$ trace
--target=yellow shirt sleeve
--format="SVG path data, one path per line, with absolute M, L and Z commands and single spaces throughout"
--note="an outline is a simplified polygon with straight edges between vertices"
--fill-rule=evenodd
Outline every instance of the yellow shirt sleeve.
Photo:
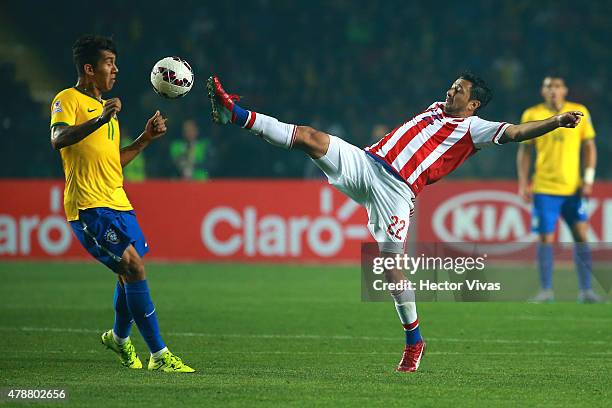
M 530 109 L 528 109 L 524 111 L 521 117 L 521 121 L 519 122 L 523 123 L 528 122 L 532 120 L 531 116 Z M 521 142 L 521 143 L 528 144 L 532 144 L 534 143 L 533 139 L 532 139 Z
M 60 125 L 71 126 L 75 125 L 78 102 L 71 92 L 62 91 L 54 99 L 51 106 L 51 123 L 50 127 L 52 127 Z
M 592 122 L 590 113 L 586 107 L 582 107 L 582 112 L 583 110 L 584 116 L 582 122 L 581 140 L 587 140 L 595 138 L 596 133 L 595 132 Z

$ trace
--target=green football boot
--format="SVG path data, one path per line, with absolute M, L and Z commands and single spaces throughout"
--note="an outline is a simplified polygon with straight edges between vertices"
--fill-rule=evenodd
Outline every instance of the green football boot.
M 148 370 L 155 371 L 160 371 L 169 373 L 173 372 L 180 373 L 191 373 L 195 372 L 195 370 L 183 363 L 181 359 L 177 356 L 173 354 L 169 351 L 165 351 L 160 358 L 156 359 L 151 357 L 148 364 Z
M 114 339 L 112 330 L 110 330 L 101 334 L 101 341 L 103 345 L 117 354 L 122 365 L 132 369 L 141 369 L 143 366 L 141 361 L 136 353 L 134 346 L 129 338 L 123 345 L 118 345 Z

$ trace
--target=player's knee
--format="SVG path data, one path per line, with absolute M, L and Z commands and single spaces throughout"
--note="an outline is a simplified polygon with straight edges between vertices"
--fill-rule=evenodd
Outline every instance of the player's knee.
M 121 275 L 126 282 L 133 282 L 146 279 L 144 263 L 142 259 L 138 254 L 133 251 L 126 250 L 119 265 L 117 273 Z
M 137 281 L 145 279 L 145 270 L 144 263 L 141 258 L 133 258 L 129 264 L 128 276 L 126 276 L 126 280 L 131 281 Z
M 115 273 L 122 277 L 124 283 L 125 282 L 125 278 L 128 274 L 129 272 L 129 268 L 127 263 L 122 260 L 114 270 Z

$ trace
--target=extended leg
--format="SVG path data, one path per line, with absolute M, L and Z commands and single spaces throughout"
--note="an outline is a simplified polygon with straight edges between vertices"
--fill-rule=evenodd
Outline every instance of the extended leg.
M 251 130 L 273 145 L 287 149 L 294 148 L 300 149 L 314 159 L 318 159 L 326 154 L 330 141 L 328 134 L 307 126 L 299 126 L 280 122 L 275 118 L 259 113 L 244 109 L 237 104 L 239 97 L 226 93 L 217 77 L 211 77 L 207 83 L 208 91 L 212 106 L 212 119 L 217 123 L 223 124 L 231 122 L 246 129 Z

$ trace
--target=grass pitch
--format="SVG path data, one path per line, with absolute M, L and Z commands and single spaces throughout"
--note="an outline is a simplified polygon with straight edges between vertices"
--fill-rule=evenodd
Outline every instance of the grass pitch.
M 99 264 L 1 263 L 0 268 L 0 334 L 3 346 L 0 356 L 0 388 L 67 388 L 70 397 L 65 403 L 32 403 L 35 407 L 48 406 L 250 406 L 531 406 L 610 406 L 612 377 L 612 306 L 566 303 L 535 305 L 516 303 L 419 303 L 420 328 L 429 346 L 420 369 L 415 375 L 393 372 L 403 350 L 403 332 L 391 303 L 361 303 L 358 267 L 300 266 L 253 266 L 226 264 L 197 264 L 189 265 L 149 264 L 149 282 L 165 341 L 174 352 L 199 371 L 193 375 L 173 375 L 125 369 L 115 360 L 115 355 L 101 346 L 98 335 L 112 326 L 114 276 Z M 149 356 L 146 347 L 134 326 L 132 336 L 144 364 Z M 19 401 L 15 406 L 29 405 Z

